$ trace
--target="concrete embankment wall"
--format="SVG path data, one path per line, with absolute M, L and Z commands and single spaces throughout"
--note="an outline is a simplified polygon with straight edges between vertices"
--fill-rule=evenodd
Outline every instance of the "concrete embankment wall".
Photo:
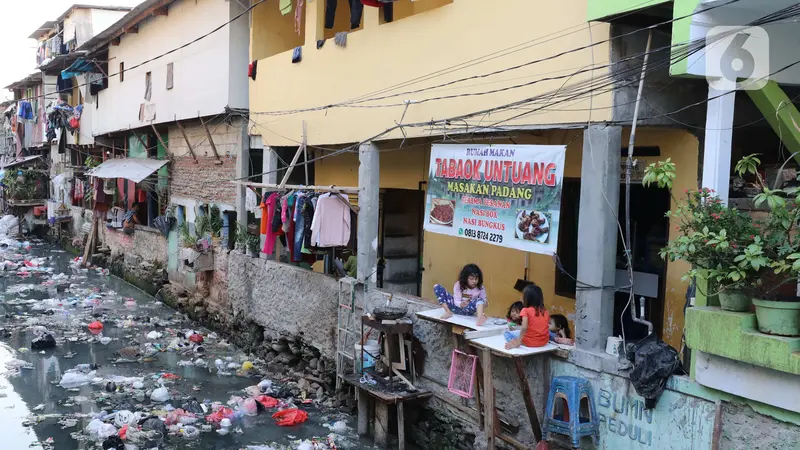
M 717 402 L 722 401 L 719 429 L 722 448 L 749 450 L 753 448 L 794 449 L 800 440 L 800 427 L 780 411 L 759 405 L 749 405 L 743 400 L 704 388 L 685 377 L 672 377 L 655 409 L 644 410 L 644 399 L 638 396 L 627 374 L 598 372 L 556 356 L 525 357 L 524 366 L 538 417 L 542 418 L 546 399 L 546 380 L 556 376 L 577 376 L 590 380 L 600 421 L 600 440 L 597 448 L 585 439 L 584 448 L 621 449 L 668 448 L 679 449 L 711 449 L 713 440 Z M 335 358 L 339 283 L 331 277 L 292 266 L 232 252 L 229 256 L 229 299 L 236 323 L 249 323 L 264 332 L 263 346 L 269 350 L 275 343 L 296 340 L 316 349 L 330 365 Z M 474 400 L 463 401 L 446 390 L 454 341 L 449 327 L 416 318 L 415 312 L 438 307 L 435 303 L 415 297 L 394 294 L 393 302 L 407 302 L 414 325 L 414 334 L 425 354 L 424 371 L 418 385 L 437 393 L 423 408 L 410 408 L 411 436 L 421 448 L 449 449 L 482 448 L 486 440 L 478 426 Z M 498 412 L 507 434 L 523 444 L 533 446 L 533 433 L 529 424 L 514 363 L 510 358 L 495 357 L 492 369 Z M 370 310 L 387 298 L 379 290 L 367 294 L 366 309 Z M 745 438 L 743 423 L 759 423 L 759 433 L 750 426 L 751 436 L 762 436 L 760 448 L 752 438 Z M 350 292 L 347 286 L 342 289 L 345 301 Z M 358 293 L 357 304 L 362 302 Z

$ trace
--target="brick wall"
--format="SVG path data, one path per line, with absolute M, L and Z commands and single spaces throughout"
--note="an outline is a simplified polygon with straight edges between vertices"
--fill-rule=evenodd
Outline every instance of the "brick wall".
M 179 128 L 173 125 L 169 130 L 169 153 L 175 161 L 171 170 L 170 190 L 172 196 L 194 199 L 212 203 L 234 204 L 236 195 L 235 185 L 228 182 L 236 177 L 236 158 L 242 148 L 244 120 L 235 118 L 231 123 L 213 119 L 206 122 L 211 133 L 222 164 L 218 164 L 208 140 L 208 136 L 199 121 L 185 121 L 181 122 L 198 160 L 196 164 L 189 151 L 189 148 Z
M 170 190 L 171 196 L 200 200 L 204 202 L 214 203 L 235 204 L 236 193 L 234 184 L 229 182 L 236 177 L 236 158 L 226 158 L 220 166 L 214 158 L 198 158 L 198 164 L 190 157 L 174 159 L 170 182 Z

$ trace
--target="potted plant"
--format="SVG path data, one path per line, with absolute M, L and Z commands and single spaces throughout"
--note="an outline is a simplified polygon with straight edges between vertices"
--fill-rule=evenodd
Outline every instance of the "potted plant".
M 247 254 L 252 257 L 259 257 L 259 250 L 260 240 L 259 236 L 250 233 L 247 226 L 237 223 L 236 240 L 235 238 L 236 248 L 242 252 Z
M 756 207 L 766 206 L 770 212 L 765 219 L 755 220 L 748 214 L 735 208 L 729 208 L 719 202 L 710 190 L 687 191 L 687 202 L 668 216 L 680 219 L 678 229 L 682 235 L 671 241 L 661 254 L 671 260 L 683 259 L 693 265 L 683 278 L 703 277 L 717 284 L 723 309 L 747 311 L 750 298 L 754 304 L 760 332 L 785 336 L 800 336 L 800 302 L 794 294 L 800 272 L 800 237 L 796 228 L 800 219 L 800 187 L 780 188 L 766 184 L 758 171 L 760 161 L 756 154 L 741 158 L 734 169 L 739 176 L 756 178 L 754 184 L 758 192 L 752 200 Z M 645 185 L 654 183 L 661 187 L 671 187 L 676 168 L 668 161 L 649 165 L 643 181 Z
M 670 242 L 661 252 L 662 258 L 672 261 L 683 260 L 691 264 L 693 268 L 683 275 L 683 279 L 691 283 L 698 278 L 711 281 L 717 292 L 704 293 L 709 296 L 718 295 L 722 309 L 733 311 L 748 311 L 751 306 L 750 296 L 747 290 L 749 283 L 765 269 L 766 261 L 759 259 L 758 243 L 753 240 L 759 232 L 749 215 L 734 208 L 726 208 L 711 189 L 690 190 L 686 189 L 681 199 L 672 197 L 679 206 L 667 213 L 681 235 Z M 647 168 L 643 183 L 646 187 L 654 183 L 663 188 L 671 188 L 675 175 L 675 165 L 669 160 L 652 164 Z
M 778 187 L 778 180 L 769 187 L 758 171 L 760 161 L 757 154 L 741 158 L 735 169 L 739 176 L 756 178 L 753 184 L 760 192 L 752 199 L 756 207 L 766 205 L 769 211 L 766 219 L 756 222 L 761 238 L 757 240 L 763 243 L 763 258 L 767 260 L 768 267 L 753 285 L 753 299 L 759 330 L 765 333 L 786 336 L 800 336 L 800 299 L 795 295 L 800 273 L 800 239 L 797 228 L 800 221 L 800 186 Z

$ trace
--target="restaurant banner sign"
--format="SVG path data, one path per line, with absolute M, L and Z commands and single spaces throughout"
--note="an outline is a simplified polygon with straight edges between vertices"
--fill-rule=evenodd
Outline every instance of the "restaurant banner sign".
M 424 230 L 431 232 L 482 241 L 491 244 L 542 254 L 556 253 L 566 145 L 432 145 L 425 215 Z

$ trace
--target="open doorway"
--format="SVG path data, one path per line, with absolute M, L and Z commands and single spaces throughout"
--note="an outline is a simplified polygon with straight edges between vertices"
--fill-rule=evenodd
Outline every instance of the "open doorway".
M 631 231 L 635 297 L 638 303 L 640 297 L 646 297 L 645 319 L 653 323 L 655 334 L 661 338 L 663 325 L 666 271 L 667 264 L 658 253 L 668 243 L 669 221 L 665 215 L 670 206 L 670 195 L 667 189 L 649 188 L 634 183 L 631 187 Z M 555 291 L 558 295 L 575 298 L 576 284 L 573 277 L 577 277 L 578 245 L 578 225 L 581 179 L 570 178 L 563 181 L 561 218 L 575 218 L 562 221 L 559 238 L 558 255 L 565 273 L 556 269 Z M 626 339 L 638 340 L 647 335 L 647 328 L 632 321 L 629 310 L 621 317 L 629 298 L 628 290 L 616 292 L 613 334 L 620 337 L 624 326 Z M 616 287 L 621 288 L 630 285 L 622 237 L 617 238 Z M 625 202 L 624 185 L 620 185 L 619 216 L 624 233 Z
M 379 253 L 378 287 L 393 292 L 402 293 L 419 296 L 421 288 L 422 270 L 421 265 L 422 219 L 425 201 L 425 192 L 421 190 L 393 189 L 385 189 L 382 195 L 381 222 Z

